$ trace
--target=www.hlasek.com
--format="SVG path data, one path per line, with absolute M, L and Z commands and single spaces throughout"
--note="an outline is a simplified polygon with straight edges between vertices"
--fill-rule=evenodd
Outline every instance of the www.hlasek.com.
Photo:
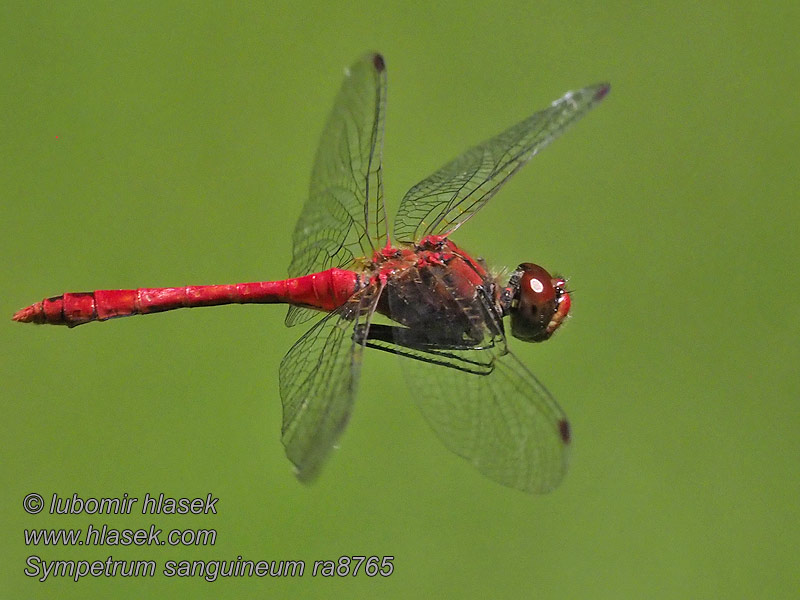
M 119 560 L 110 555 L 106 559 L 86 560 L 46 560 L 35 554 L 26 557 L 25 575 L 43 582 L 51 578 L 69 578 L 76 582 L 85 577 L 153 577 L 160 574 L 166 577 L 199 577 L 211 583 L 221 577 L 299 577 L 309 573 L 315 577 L 381 576 L 387 577 L 394 572 L 393 556 L 341 556 L 332 560 L 317 560 L 309 564 L 302 560 L 248 560 L 239 555 L 235 560 L 166 560 L 160 568 L 156 560 Z M 24 529 L 24 538 L 26 546 L 212 546 L 216 544 L 217 530 L 202 528 L 172 529 L 165 533 L 153 523 L 148 528 L 130 529 L 117 529 L 104 524 L 89 523 L 87 529 Z M 172 498 L 161 494 L 153 496 L 147 493 L 139 510 L 137 498 L 126 494 L 118 498 L 83 498 L 76 494 L 63 498 L 53 493 L 49 507 L 48 514 L 127 515 L 141 511 L 141 515 L 156 515 L 217 514 L 216 505 L 219 499 L 209 493 L 205 498 Z M 32 493 L 25 496 L 23 506 L 27 514 L 38 514 L 46 508 L 46 501 L 40 494 Z

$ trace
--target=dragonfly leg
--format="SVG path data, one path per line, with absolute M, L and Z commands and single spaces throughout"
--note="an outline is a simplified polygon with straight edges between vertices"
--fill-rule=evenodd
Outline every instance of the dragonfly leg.
M 477 361 L 458 354 L 458 351 L 481 350 L 485 347 L 470 344 L 463 340 L 446 339 L 434 340 L 430 338 L 429 334 L 405 327 L 374 324 L 368 329 L 362 325 L 356 327 L 353 336 L 354 340 L 368 347 L 398 355 L 479 375 L 487 375 L 494 370 L 493 360 Z

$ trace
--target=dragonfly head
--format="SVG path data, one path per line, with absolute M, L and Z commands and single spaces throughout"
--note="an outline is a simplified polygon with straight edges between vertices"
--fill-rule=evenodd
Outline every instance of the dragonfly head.
M 566 282 L 562 277 L 553 277 L 542 267 L 532 263 L 521 263 L 513 274 L 503 294 L 505 313 L 510 315 L 512 335 L 524 341 L 537 342 L 548 340 L 568 315 L 571 303 L 569 293 L 565 290 Z

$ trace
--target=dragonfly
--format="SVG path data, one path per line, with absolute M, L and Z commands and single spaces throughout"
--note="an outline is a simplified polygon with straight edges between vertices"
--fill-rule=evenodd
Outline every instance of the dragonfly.
M 282 441 L 299 481 L 314 481 L 347 425 L 356 395 L 365 347 L 399 355 L 422 413 L 444 444 L 495 482 L 530 493 L 546 493 L 559 485 L 567 469 L 571 434 L 568 419 L 551 394 L 510 350 L 503 318 L 509 317 L 511 335 L 526 342 L 548 340 L 568 316 L 572 300 L 565 280 L 530 262 L 521 263 L 506 280 L 450 240 L 453 233 L 477 213 L 522 166 L 604 98 L 611 88 L 606 82 L 569 92 L 545 108 L 457 157 L 412 187 L 401 200 L 393 225 L 393 240 L 389 238 L 384 202 L 382 160 L 387 86 L 385 59 L 379 53 L 369 53 L 349 67 L 323 131 L 313 167 L 309 194 L 293 233 L 293 250 L 288 279 L 251 283 L 81 292 L 47 298 L 15 313 L 14 321 L 72 326 L 119 317 L 193 307 L 240 303 L 289 303 L 285 324 L 290 327 L 315 320 L 284 357 L 279 367 L 279 387 L 282 404 Z

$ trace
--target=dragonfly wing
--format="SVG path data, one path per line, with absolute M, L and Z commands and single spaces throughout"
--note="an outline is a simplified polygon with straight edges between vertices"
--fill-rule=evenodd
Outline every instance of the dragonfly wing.
M 295 228 L 293 236 L 293 256 L 289 268 L 289 277 L 296 277 L 334 267 L 347 268 L 359 257 L 371 255 L 373 251 L 386 244 L 386 219 L 383 201 L 382 158 L 386 94 L 386 77 L 385 64 L 381 55 L 372 53 L 364 56 L 349 68 L 321 137 L 312 173 L 309 195 Z M 315 313 L 307 309 L 291 307 L 285 323 L 290 326 L 308 320 Z
M 543 493 L 554 489 L 563 478 L 568 463 L 569 425 L 565 415 L 546 388 L 508 349 L 501 316 L 494 302 L 495 288 L 490 278 L 469 292 L 455 273 L 437 265 L 420 268 L 412 267 L 387 283 L 386 293 L 392 314 L 404 327 L 374 326 L 367 345 L 406 357 L 403 370 L 422 413 L 446 447 L 469 461 L 486 476 L 504 485 L 531 493 Z
M 279 377 L 283 411 L 282 438 L 287 456 L 294 465 L 298 479 L 305 482 L 313 480 L 348 422 L 357 387 L 360 370 L 363 342 L 354 341 L 353 328 L 360 325 L 367 327 L 379 295 L 367 288 L 353 297 L 348 303 L 323 318 L 299 339 L 286 355 L 281 363 Z
M 296 306 L 290 306 L 285 319 L 285 324 L 288 328 L 305 322 L 319 315 L 319 310 Z
M 611 88 L 608 84 L 599 84 L 568 93 L 545 110 L 538 112 L 496 136 L 469 150 L 411 188 L 402 200 L 394 224 L 394 237 L 401 242 L 417 241 L 426 235 L 449 235 L 485 205 L 507 180 L 545 146 L 555 139 L 603 98 Z
M 419 371 L 413 368 L 409 380 L 421 411 L 440 439 L 449 449 L 466 459 L 486 476 L 504 485 L 530 493 L 546 493 L 558 486 L 568 468 L 569 426 L 565 415 L 549 392 L 527 368 L 510 352 L 494 355 L 488 350 L 472 350 L 447 353 L 461 355 L 452 368 L 442 368 L 442 362 L 432 363 L 417 361 Z M 491 372 L 482 375 L 461 370 L 464 364 L 487 363 L 492 365 Z

